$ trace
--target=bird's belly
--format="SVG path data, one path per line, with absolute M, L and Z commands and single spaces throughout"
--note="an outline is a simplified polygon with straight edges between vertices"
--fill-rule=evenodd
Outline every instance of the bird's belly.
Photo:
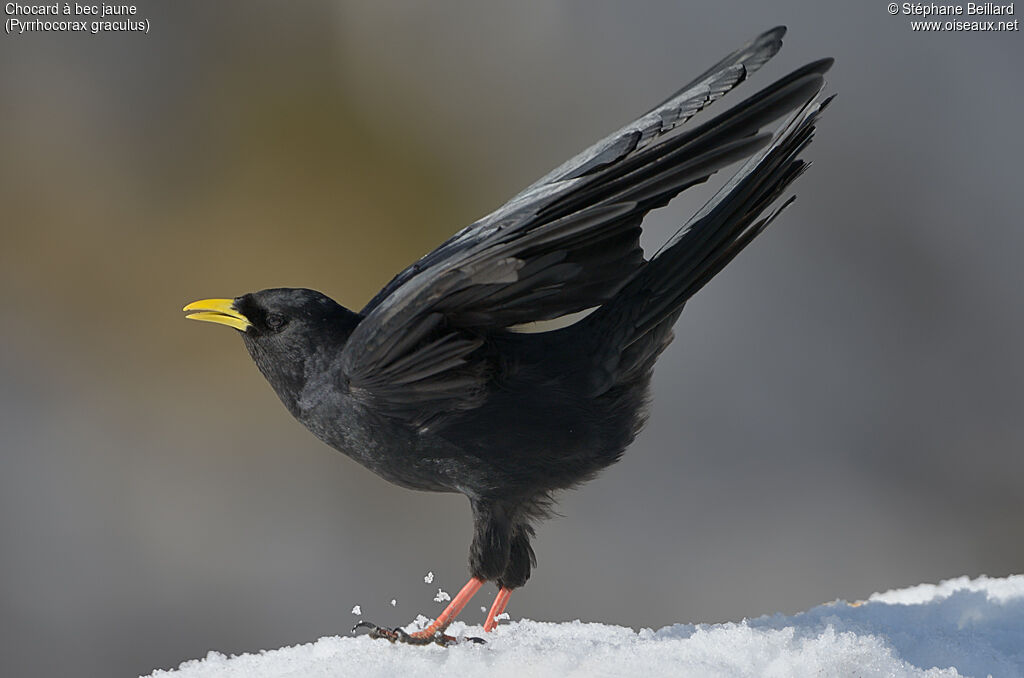
M 514 391 L 494 393 L 483 407 L 466 413 L 455 420 L 441 434 L 482 468 L 482 487 L 514 486 L 526 494 L 567 488 L 589 479 L 617 460 L 632 441 L 643 420 L 642 403 L 646 384 L 638 384 L 635 392 L 621 393 L 610 399 L 592 399 L 580 394 L 551 391 L 534 393 L 533 398 L 519 397 Z
M 554 390 L 540 391 L 527 398 L 513 389 L 493 392 L 483 406 L 452 417 L 435 432 L 419 432 L 395 420 L 379 415 L 343 396 L 320 403 L 295 415 L 315 436 L 388 481 L 405 488 L 441 492 L 461 492 L 472 497 L 489 494 L 499 489 L 530 494 L 569 487 L 588 479 L 617 460 L 633 438 L 641 422 L 640 404 L 646 383 L 611 398 L 590 399 L 580 394 Z

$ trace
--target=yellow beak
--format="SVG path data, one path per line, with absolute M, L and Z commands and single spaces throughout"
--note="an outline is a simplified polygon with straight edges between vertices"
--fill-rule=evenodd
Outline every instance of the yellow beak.
M 216 323 L 229 326 L 243 332 L 252 325 L 247 318 L 235 309 L 233 299 L 206 299 L 189 303 L 182 310 L 187 313 L 187 319 Z

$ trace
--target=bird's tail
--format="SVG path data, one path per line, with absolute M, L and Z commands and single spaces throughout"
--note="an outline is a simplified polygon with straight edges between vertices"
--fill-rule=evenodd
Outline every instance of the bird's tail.
M 606 356 L 608 378 L 619 382 L 629 372 L 647 367 L 671 339 L 671 327 L 685 303 L 755 238 L 793 201 L 792 197 L 773 209 L 773 205 L 790 184 L 807 168 L 808 163 L 798 157 L 811 140 L 818 117 L 833 97 L 820 101 L 815 97 L 806 103 L 781 129 L 767 148 L 747 162 L 714 197 L 665 244 L 610 301 L 600 308 L 587 320 L 613 335 L 606 344 L 617 354 Z

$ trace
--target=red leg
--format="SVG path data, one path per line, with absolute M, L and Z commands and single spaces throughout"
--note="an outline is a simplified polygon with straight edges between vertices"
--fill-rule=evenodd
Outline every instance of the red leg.
M 474 577 L 469 580 L 438 617 L 426 628 L 420 631 L 410 634 L 413 638 L 422 639 L 432 638 L 439 631 L 443 633 L 470 600 L 485 583 L 482 579 Z
M 501 588 L 490 609 L 487 615 L 484 626 L 484 632 L 490 632 L 498 625 L 497 617 L 503 613 L 506 607 L 512 592 L 510 588 Z

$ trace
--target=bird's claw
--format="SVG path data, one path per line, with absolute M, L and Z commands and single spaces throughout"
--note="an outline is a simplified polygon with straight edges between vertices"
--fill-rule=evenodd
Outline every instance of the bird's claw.
M 398 642 L 411 645 L 421 645 L 437 644 L 443 647 L 454 645 L 460 642 L 458 638 L 446 634 L 440 630 L 429 636 L 410 634 L 400 627 L 390 628 L 384 628 L 370 622 L 360 620 L 351 630 L 354 633 L 363 628 L 369 629 L 368 636 L 372 639 L 385 639 L 392 643 Z M 483 639 L 476 637 L 466 637 L 462 641 L 483 644 L 487 642 Z

